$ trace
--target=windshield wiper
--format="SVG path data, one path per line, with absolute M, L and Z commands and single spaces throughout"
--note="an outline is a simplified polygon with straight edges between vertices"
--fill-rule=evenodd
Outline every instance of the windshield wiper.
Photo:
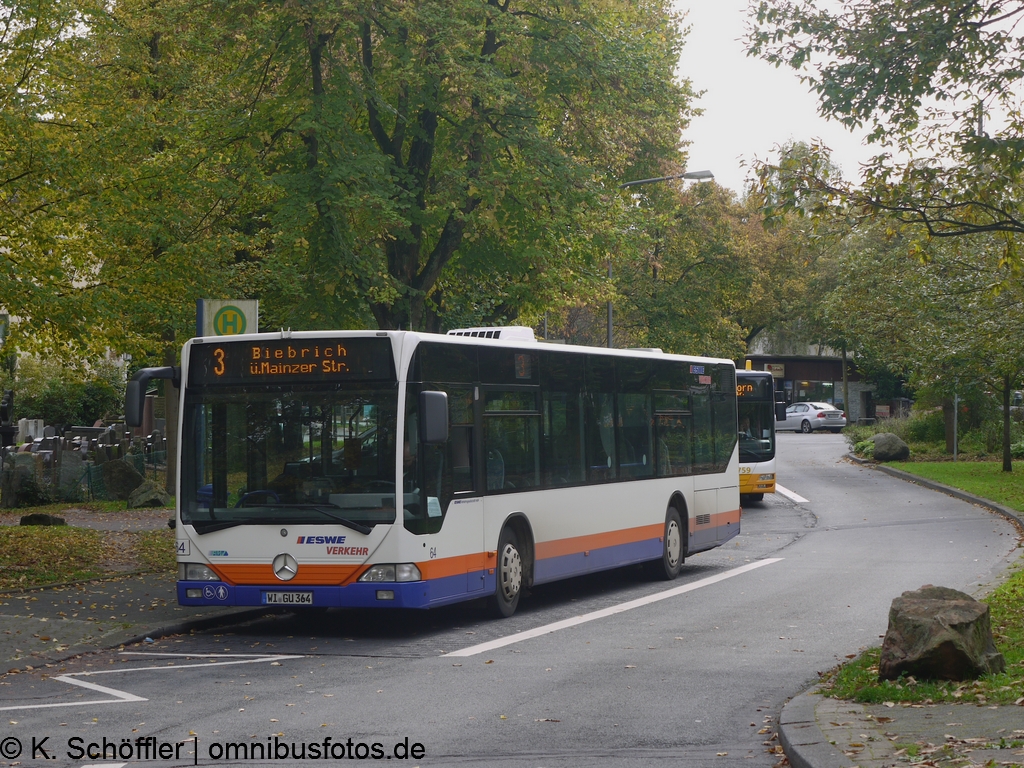
M 296 503 L 297 504 L 275 503 L 258 506 L 279 507 L 296 509 L 311 510 L 316 511 L 330 518 L 351 529 L 366 535 L 372 533 L 373 528 L 347 519 L 320 505 Z
M 229 520 L 213 520 L 208 522 L 192 520 L 187 523 L 193 526 L 200 535 L 212 532 L 223 530 L 241 525 L 255 523 L 264 521 L 258 519 L 248 518 L 236 518 Z

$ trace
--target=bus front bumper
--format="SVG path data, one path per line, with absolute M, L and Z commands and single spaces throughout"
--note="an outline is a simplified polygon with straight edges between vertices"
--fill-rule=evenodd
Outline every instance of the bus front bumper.
M 429 585 L 425 582 L 385 583 L 357 583 L 346 586 L 313 586 L 297 585 L 291 588 L 280 585 L 234 585 L 222 582 L 201 582 L 177 581 L 177 597 L 180 605 L 217 607 L 232 606 L 259 606 L 292 608 L 321 607 L 427 608 L 431 606 Z

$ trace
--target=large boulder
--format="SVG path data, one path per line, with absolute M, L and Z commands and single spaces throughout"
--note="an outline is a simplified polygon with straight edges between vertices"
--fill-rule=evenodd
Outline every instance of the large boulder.
M 906 460 L 909 456 L 910 452 L 909 447 L 905 442 L 896 435 L 892 433 L 879 433 L 874 435 L 870 438 L 874 443 L 873 458 L 877 461 L 899 461 Z
M 144 478 L 134 467 L 125 461 L 119 460 L 105 461 L 101 466 L 101 471 L 107 497 L 118 500 L 127 500 L 132 492 L 143 483 Z
M 162 488 L 160 488 L 153 480 L 146 480 L 132 491 L 128 499 L 128 507 L 133 509 L 142 508 L 164 507 L 172 505 L 171 496 Z
M 991 632 L 988 606 L 961 592 L 949 588 L 926 585 L 918 590 L 905 592 L 893 601 L 890 608 L 888 629 L 884 638 L 879 666 L 879 680 L 894 680 L 905 673 L 919 679 L 960 680 L 972 679 L 989 672 L 997 673 L 1005 671 L 1005 659 L 995 648 Z

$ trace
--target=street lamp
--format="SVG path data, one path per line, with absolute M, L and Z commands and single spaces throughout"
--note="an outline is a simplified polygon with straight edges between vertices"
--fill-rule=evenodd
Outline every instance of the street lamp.
M 620 189 L 646 184 L 674 180 L 712 180 L 714 177 L 712 172 L 708 170 L 684 172 L 683 174 L 630 181 L 619 185 Z M 613 348 L 613 308 L 612 301 L 607 301 L 607 348 Z M 608 279 L 612 279 L 612 265 L 609 258 L 608 265 Z
M 712 180 L 714 177 L 712 172 L 708 170 L 688 172 L 679 175 L 651 178 L 631 181 L 620 184 L 620 189 L 643 184 L 649 183 L 683 179 L 688 180 Z

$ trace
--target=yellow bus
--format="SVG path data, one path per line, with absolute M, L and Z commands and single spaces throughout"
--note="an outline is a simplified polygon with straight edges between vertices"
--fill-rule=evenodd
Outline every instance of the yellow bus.
M 772 374 L 764 371 L 737 370 L 737 393 L 739 452 L 739 477 L 741 500 L 761 501 L 766 493 L 774 493 L 776 482 L 776 421 L 779 417 L 780 406 L 784 413 L 785 403 L 776 403 L 776 393 Z

